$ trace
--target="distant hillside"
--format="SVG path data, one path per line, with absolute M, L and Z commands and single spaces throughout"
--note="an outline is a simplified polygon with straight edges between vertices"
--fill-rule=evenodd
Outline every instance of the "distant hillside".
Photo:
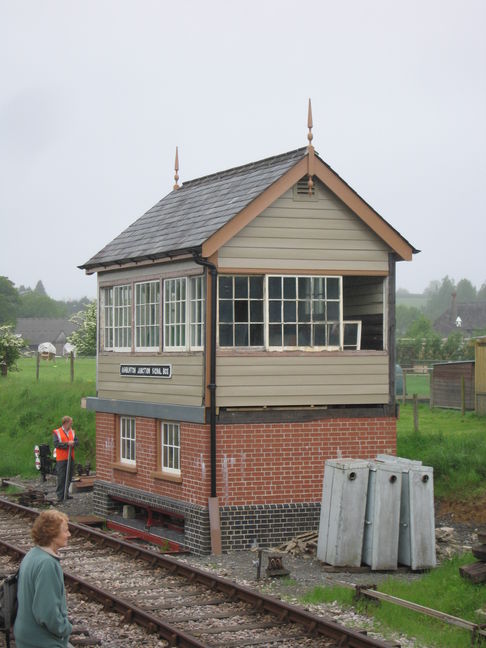
M 396 305 L 402 305 L 412 307 L 421 308 L 425 306 L 427 302 L 428 297 L 422 294 L 416 294 L 408 293 L 404 294 L 398 291 L 396 297 Z

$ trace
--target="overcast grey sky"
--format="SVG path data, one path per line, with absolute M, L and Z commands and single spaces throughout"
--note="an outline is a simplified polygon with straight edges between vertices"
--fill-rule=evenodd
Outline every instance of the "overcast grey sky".
M 95 296 L 95 280 L 77 268 L 172 189 L 175 145 L 179 145 L 181 181 L 187 180 L 307 145 L 307 99 L 313 98 L 314 142 L 318 154 L 420 252 L 411 263 L 399 263 L 397 285 L 420 293 L 432 279 L 468 277 L 478 288 L 486 279 L 485 247 L 486 111 L 486 0 L 310 0 L 298 3 L 293 0 L 177 0 L 0 0 L 0 199 L 1 221 L 0 273 L 18 284 L 33 286 L 41 278 L 48 293 L 56 299 Z

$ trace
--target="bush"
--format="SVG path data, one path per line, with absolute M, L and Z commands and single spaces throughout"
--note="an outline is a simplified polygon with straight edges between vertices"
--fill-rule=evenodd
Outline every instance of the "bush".
M 7 370 L 11 369 L 16 364 L 17 360 L 20 356 L 22 348 L 25 346 L 25 342 L 21 336 L 15 335 L 12 331 L 12 327 L 8 325 L 0 326 L 0 363 L 6 366 Z

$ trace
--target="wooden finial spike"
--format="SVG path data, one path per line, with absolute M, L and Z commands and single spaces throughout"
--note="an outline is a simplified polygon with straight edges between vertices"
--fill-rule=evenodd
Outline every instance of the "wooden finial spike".
M 309 142 L 309 146 L 311 146 L 312 141 L 313 137 L 312 130 L 313 126 L 312 111 L 311 100 L 309 97 L 308 108 L 308 123 L 307 123 L 309 131 L 307 137 Z
M 179 169 L 178 148 L 176 145 L 175 162 L 175 173 L 174 177 L 175 183 L 173 187 L 174 190 L 178 190 L 180 187 L 178 183 L 179 177 L 178 173 Z

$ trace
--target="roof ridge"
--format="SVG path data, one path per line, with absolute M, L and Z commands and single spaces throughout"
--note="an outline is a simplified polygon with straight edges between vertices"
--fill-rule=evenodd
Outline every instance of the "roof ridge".
M 254 168 L 265 164 L 270 165 L 271 162 L 274 162 L 278 159 L 285 159 L 297 154 L 307 152 L 307 147 L 300 147 L 300 148 L 280 154 L 275 155 L 242 165 L 196 178 L 183 182 L 181 189 L 190 186 L 220 177 L 223 178 L 229 175 L 238 173 L 246 169 Z

